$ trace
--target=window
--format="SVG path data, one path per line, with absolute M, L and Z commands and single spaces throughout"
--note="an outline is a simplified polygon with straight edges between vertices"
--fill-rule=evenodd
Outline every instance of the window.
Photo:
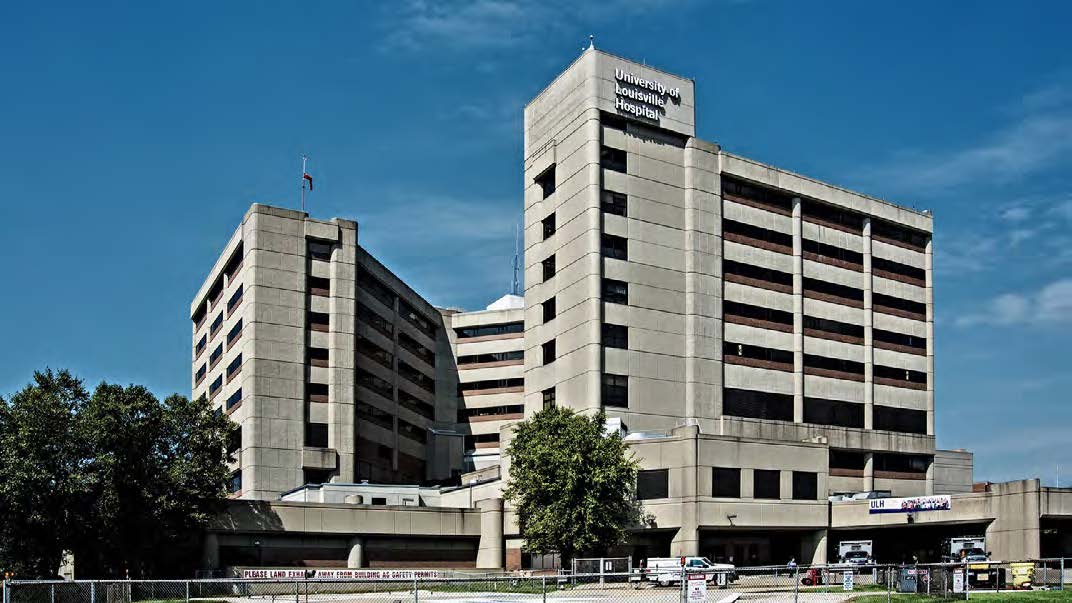
M 389 382 L 359 367 L 356 371 L 358 385 L 370 390 L 389 400 L 393 398 L 393 385 Z
M 487 434 L 480 434 L 464 436 L 464 448 L 470 451 L 479 448 L 494 448 L 498 447 L 500 439 L 500 433 L 491 433 Z
M 335 471 L 331 469 L 303 469 L 303 484 L 320 484 L 329 483 Z
M 724 468 L 714 467 L 712 475 L 712 496 L 724 498 L 740 498 L 740 469 L 736 468 Z
M 430 420 L 434 420 L 435 416 L 435 409 L 434 405 L 428 402 L 421 400 L 412 394 L 404 390 L 398 390 L 398 399 L 399 405 L 409 410 Z
M 324 423 L 307 423 L 305 426 L 305 446 L 324 448 L 328 448 L 328 424 Z
M 394 329 L 390 319 L 385 318 L 358 300 L 355 305 L 356 309 L 356 314 L 359 321 L 367 324 L 385 336 L 389 338 L 393 337 Z M 313 327 L 314 330 L 328 331 L 326 321 L 323 328 L 319 328 Z
M 228 332 L 226 338 L 226 344 L 229 346 L 241 335 L 243 327 L 242 319 L 239 319 L 232 327 Z
M 815 222 L 854 232 L 860 232 L 863 227 L 863 216 L 822 203 L 810 201 L 803 204 L 803 219 L 811 218 Z
M 542 344 L 542 356 L 543 364 L 549 364 L 555 360 L 556 354 L 556 344 L 554 338 L 552 340 Z
M 929 239 L 929 235 L 892 224 L 881 220 L 872 219 L 872 237 L 895 245 L 923 251 Z
M 235 494 L 241 492 L 242 488 L 242 474 L 241 469 L 239 469 L 232 473 L 228 487 L 228 489 L 231 494 Z
M 925 285 L 926 273 L 924 269 L 911 266 L 877 257 L 872 257 L 872 269 L 875 275 L 904 282 L 921 285 Z
M 925 352 L 927 344 L 926 338 L 877 329 L 873 329 L 873 339 L 875 343 L 875 347 L 885 347 L 889 349 L 897 349 L 911 353 Z
M 327 384 L 317 383 L 307 383 L 306 388 L 307 400 L 311 402 L 318 402 L 325 403 L 329 401 L 329 387 Z
M 789 254 L 793 254 L 793 239 L 792 235 L 728 219 L 723 219 L 723 233 L 726 240 Z
M 359 420 L 374 424 L 389 431 L 394 431 L 394 416 L 391 414 L 376 407 L 363 402 L 356 403 L 356 415 Z
M 656 469 L 654 470 L 640 470 L 637 474 L 637 499 L 642 500 L 663 499 L 668 497 L 668 469 Z
M 398 420 L 398 429 L 399 435 L 421 444 L 426 443 L 426 430 L 400 418 Z
M 554 253 L 542 261 L 542 273 L 543 281 L 549 281 L 556 273 L 555 257 Z
M 195 332 L 200 329 L 206 319 L 207 310 L 205 302 L 202 302 L 191 317 L 191 321 L 193 322 Z
M 223 344 L 219 344 L 213 351 L 210 355 L 209 360 L 210 363 L 213 367 L 219 361 L 223 353 Z
M 545 240 L 555 233 L 556 229 L 555 218 L 555 213 L 553 212 L 542 220 L 542 229 L 543 239 Z
M 913 319 L 926 320 L 926 304 L 907 300 L 887 295 L 877 293 L 873 293 L 872 300 L 875 311 Z
M 386 497 L 371 497 L 371 505 L 387 505 L 387 501 Z
M 435 322 L 416 310 L 413 306 L 404 300 L 399 302 L 399 314 L 430 339 L 435 339 L 437 330 Z
M 542 396 L 543 408 L 547 408 L 555 406 L 556 402 L 556 391 L 554 387 L 542 390 Z
M 813 297 L 834 303 L 858 307 L 862 307 L 863 299 L 863 291 L 857 288 L 806 277 L 803 277 L 803 286 L 805 293 L 814 293 Z
M 864 428 L 864 408 L 862 404 L 842 401 L 805 397 L 804 402 L 804 423 L 854 428 Z
M 308 245 L 308 251 L 310 258 L 321 261 L 330 261 L 333 248 L 333 244 L 310 241 Z
M 803 330 L 806 335 L 852 342 L 857 343 L 863 343 L 864 335 L 864 327 L 832 320 L 808 316 L 803 316 Z
M 242 448 L 242 428 L 240 426 L 229 434 L 227 446 L 227 453 L 229 456 L 234 454 Z
M 876 475 L 880 472 L 902 474 L 902 475 L 887 477 L 908 477 L 907 474 L 925 475 L 930 463 L 930 457 L 922 455 L 912 455 L 888 453 L 875 453 L 873 456 Z
M 234 309 L 241 301 L 243 296 L 243 285 L 239 285 L 228 301 L 227 306 L 227 311 L 229 315 Z
M 723 392 L 723 414 L 731 416 L 771 420 L 792 421 L 794 412 L 793 395 L 781 394 L 740 389 L 726 388 Z
M 463 392 L 478 392 L 484 390 L 491 390 L 511 388 L 520 388 L 524 386 L 524 382 L 523 378 L 509 378 L 505 379 L 496 379 L 471 382 L 459 384 L 459 389 Z
M 226 369 L 226 374 L 229 379 L 235 374 L 240 371 L 242 363 L 242 355 L 238 354 L 228 365 Z
M 238 246 L 232 254 L 224 268 L 223 272 L 227 279 L 228 284 L 232 282 L 231 280 L 235 275 L 242 265 L 244 258 L 244 242 L 239 242 Z
M 628 239 L 614 235 L 603 234 L 601 238 L 602 246 L 602 255 L 605 257 L 628 261 Z
M 890 407 L 874 405 L 874 429 L 906 433 L 927 434 L 927 415 L 926 411 Z
M 455 329 L 455 333 L 459 339 L 473 338 L 512 334 L 519 334 L 524 332 L 524 322 L 507 323 L 460 328 Z
M 604 374 L 602 378 L 602 406 L 628 408 L 628 377 L 624 375 Z
M 497 417 L 505 415 L 519 415 L 524 413 L 524 405 L 503 405 L 503 406 L 472 408 L 463 409 L 462 414 L 463 418 L 484 417 Z
M 829 455 L 829 466 L 831 470 L 831 475 L 852 476 L 857 473 L 861 477 L 866 464 L 866 458 L 864 453 L 851 451 L 831 449 Z M 840 473 L 835 473 L 836 469 Z
M 776 470 L 767 470 L 757 469 L 753 471 L 754 483 L 754 487 L 753 498 L 760 499 L 780 499 L 780 471 Z
M 628 304 L 628 283 L 618 280 L 604 278 L 602 281 L 602 294 L 604 302 L 622 304 Z
M 805 354 L 803 360 L 806 373 L 810 372 L 806 369 L 818 369 L 815 371 L 811 371 L 811 374 L 822 375 L 823 372 L 841 373 L 845 375 L 860 376 L 861 381 L 864 374 L 864 363 L 844 359 Z M 841 377 L 844 375 L 832 375 L 835 377 Z
M 431 393 L 435 394 L 435 379 L 425 374 L 411 365 L 401 360 L 398 363 L 398 374 L 419 387 Z
M 199 356 L 204 350 L 207 345 L 207 336 L 203 335 L 198 342 L 195 347 L 195 358 Z
M 607 323 L 602 323 L 602 339 L 604 347 L 613 348 L 628 349 L 628 329 L 626 326 Z
M 406 333 L 399 333 L 398 342 L 402 347 L 429 365 L 435 367 L 435 353 L 431 350 Z
M 783 192 L 771 189 L 723 176 L 722 181 L 722 190 L 723 196 L 732 200 L 742 202 L 775 212 L 790 215 L 792 211 L 792 196 Z
M 545 199 L 554 193 L 556 184 L 555 183 L 556 175 L 555 164 L 553 164 L 535 177 L 534 181 L 541 189 L 544 200 Z
M 394 292 L 377 278 L 367 271 L 366 267 L 362 266 L 358 269 L 357 279 L 359 286 L 388 308 L 394 309 L 396 296 Z
M 723 301 L 723 311 L 726 321 L 734 323 L 791 332 L 794 322 L 792 312 L 778 310 L 731 301 Z
M 802 239 L 802 250 L 804 258 L 835 265 L 845 268 L 862 271 L 863 267 L 863 254 L 827 244 L 821 243 L 807 239 Z
M 230 410 L 240 403 L 242 399 L 242 389 L 238 388 L 226 399 L 225 406 L 225 410 Z
M 356 340 L 358 354 L 358 365 L 363 364 L 360 359 L 365 358 L 370 359 L 390 370 L 394 370 L 394 355 L 390 352 L 381 347 L 376 343 L 369 339 L 359 335 Z
M 307 315 L 310 329 L 315 331 L 328 332 L 330 323 L 329 314 L 317 312 L 307 312 Z
M 223 379 L 222 375 L 216 378 L 210 385 L 209 390 L 209 398 L 213 397 L 221 388 L 223 384 Z
M 543 322 L 545 323 L 549 322 L 555 318 L 557 314 L 556 303 L 556 299 L 553 297 L 542 303 L 542 310 Z
M 200 383 L 204 378 L 207 372 L 207 364 L 202 364 L 200 368 L 196 371 L 195 376 L 195 383 Z
M 790 273 L 729 260 L 723 260 L 723 272 L 729 281 L 780 291 L 792 293 L 793 287 L 793 277 Z
M 628 203 L 626 195 L 611 191 L 603 190 L 601 194 L 601 207 L 604 212 L 608 214 L 618 215 L 623 217 L 628 215 L 627 209 Z
M 606 169 L 623 173 L 627 173 L 627 155 L 626 151 L 605 146 L 602 146 L 600 154 L 601 166 Z
M 723 345 L 723 355 L 724 361 L 737 364 L 743 364 L 778 370 L 792 370 L 794 366 L 794 352 L 726 341 Z M 737 362 L 738 359 L 754 360 L 758 362 Z
M 224 318 L 224 314 L 221 312 L 212 322 L 210 328 L 210 336 L 214 335 L 222 326 Z
M 309 294 L 319 296 L 330 296 L 330 291 L 331 287 L 330 283 L 330 279 L 321 277 L 311 276 L 308 279 Z
M 873 369 L 873 373 L 876 383 L 882 383 L 888 385 L 902 386 L 908 384 L 913 384 L 926 386 L 928 380 L 926 372 L 916 371 L 907 369 L 891 367 L 879 365 L 875 365 Z
M 479 354 L 459 356 L 457 362 L 459 366 L 465 365 L 490 363 L 519 361 L 523 360 L 524 354 L 523 350 L 513 350 L 515 351 L 497 352 L 490 352 Z
M 322 367 L 329 367 L 329 350 L 326 348 L 311 347 L 307 349 L 308 362 L 311 366 Z
M 792 498 L 795 500 L 818 500 L 818 495 L 817 474 L 813 472 L 792 471 Z

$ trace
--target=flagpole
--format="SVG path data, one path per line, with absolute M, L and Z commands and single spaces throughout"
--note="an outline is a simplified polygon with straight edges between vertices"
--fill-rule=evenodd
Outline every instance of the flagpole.
M 301 209 L 304 213 L 305 209 L 305 185 L 304 187 L 305 180 L 307 157 L 306 155 L 302 155 L 302 172 L 300 181 L 301 189 Z

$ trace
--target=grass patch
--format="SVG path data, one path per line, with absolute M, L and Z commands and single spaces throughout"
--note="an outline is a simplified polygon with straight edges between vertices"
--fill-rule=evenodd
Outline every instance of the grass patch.
M 970 600 L 991 603 L 1005 602 L 1024 603 L 1072 603 L 1072 590 L 1056 591 L 1017 591 L 1011 592 L 970 594 Z M 891 600 L 901 603 L 938 603 L 942 601 L 964 601 L 963 597 L 952 599 L 946 599 L 919 594 L 903 594 L 893 593 Z M 886 603 L 886 594 L 880 595 L 866 595 L 850 599 L 856 603 Z

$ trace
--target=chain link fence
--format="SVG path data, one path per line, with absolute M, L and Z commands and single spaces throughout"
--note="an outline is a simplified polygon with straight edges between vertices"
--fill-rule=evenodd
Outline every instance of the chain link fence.
M 760 567 L 689 569 L 676 568 L 630 569 L 619 560 L 603 559 L 578 563 L 574 572 L 538 574 L 529 571 L 508 575 L 455 571 L 421 571 L 403 570 L 379 573 L 377 578 L 366 577 L 374 572 L 352 571 L 352 578 L 332 579 L 317 577 L 317 571 L 299 571 L 285 578 L 241 579 L 206 579 L 183 581 L 5 581 L 2 603 L 422 603 L 426 602 L 479 603 L 512 602 L 608 603 L 627 602 L 681 603 L 784 602 L 836 603 L 858 598 L 870 602 L 890 601 L 906 592 L 942 600 L 969 599 L 975 594 L 1012 591 L 1065 589 L 1072 567 L 1062 559 L 1015 562 L 992 562 L 963 564 Z M 628 571 L 612 571 L 624 565 Z

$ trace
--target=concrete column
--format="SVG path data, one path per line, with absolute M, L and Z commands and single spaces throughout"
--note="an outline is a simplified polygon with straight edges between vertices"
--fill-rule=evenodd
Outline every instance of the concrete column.
M 217 534 L 212 532 L 205 532 L 202 544 L 201 569 L 219 569 L 219 544 Z
M 802 244 L 802 200 L 798 197 L 793 199 L 792 206 L 793 266 L 793 295 L 794 337 L 793 341 L 794 365 L 794 422 L 802 423 L 804 419 L 804 384 L 803 347 L 803 267 Z
M 677 493 L 681 497 L 680 522 L 680 527 L 671 543 L 671 556 L 699 556 L 699 534 L 698 529 L 699 523 L 697 493 L 697 471 L 699 432 L 699 427 L 695 425 L 688 425 L 674 429 L 674 435 L 687 434 L 684 458 L 681 459 L 682 467 L 679 473 L 681 482 Z
M 365 539 L 362 537 L 355 537 L 350 540 L 350 548 L 347 560 L 347 568 L 360 568 L 364 566 L 364 557 Z
M 875 489 L 874 482 L 874 454 L 869 452 L 865 454 L 864 477 L 864 491 L 872 491 Z
M 934 495 L 934 473 L 935 465 L 933 457 L 931 459 L 927 466 L 926 475 L 925 495 Z
M 933 239 L 928 239 L 925 250 L 926 318 L 926 331 L 927 371 L 928 375 L 927 392 L 927 435 L 935 435 L 934 414 L 934 382 L 935 378 L 934 367 L 934 335 L 933 288 Z
M 821 529 L 805 535 L 801 539 L 801 548 L 799 558 L 801 564 L 827 564 L 827 547 L 828 535 L 826 529 Z
M 476 507 L 481 511 L 481 529 L 476 562 L 476 568 L 481 569 L 503 569 L 504 553 L 503 499 L 495 498 L 476 501 Z
M 863 260 L 864 272 L 863 277 L 864 331 L 864 366 L 865 370 L 864 395 L 864 429 L 873 429 L 874 399 L 874 383 L 873 374 L 874 358 L 873 335 L 873 309 L 872 292 L 873 294 L 871 219 L 865 218 L 863 226 Z

